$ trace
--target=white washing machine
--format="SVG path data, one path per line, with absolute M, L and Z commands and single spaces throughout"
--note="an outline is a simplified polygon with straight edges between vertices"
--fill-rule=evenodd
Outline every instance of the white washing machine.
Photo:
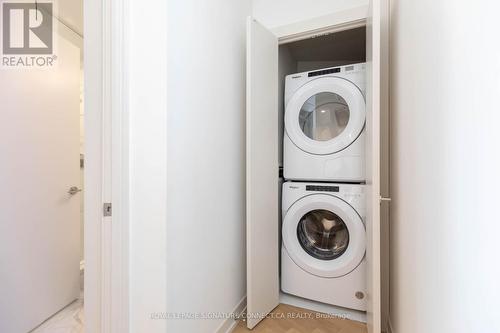
M 365 137 L 364 132 L 366 116 L 365 89 L 366 85 L 365 76 L 365 63 L 350 65 L 288 75 L 285 81 L 285 102 L 283 156 L 284 178 L 289 180 L 355 182 L 363 182 L 365 178 Z
M 282 212 L 281 287 L 283 292 L 316 301 L 352 309 L 366 311 L 366 262 L 365 258 L 366 242 L 366 234 L 364 221 L 365 209 L 364 185 L 285 182 L 283 186 Z

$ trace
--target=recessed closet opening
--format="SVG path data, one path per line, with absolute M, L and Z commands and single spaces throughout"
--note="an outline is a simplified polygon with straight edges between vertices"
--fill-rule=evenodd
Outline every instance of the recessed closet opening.
M 264 320 L 258 315 L 271 313 L 280 303 L 341 317 L 352 323 L 369 322 L 368 331 L 379 332 L 381 327 L 380 284 L 380 149 L 380 111 L 386 98 L 381 94 L 385 86 L 381 76 L 385 74 L 385 58 L 380 54 L 385 48 L 381 40 L 382 26 L 372 24 L 379 13 L 368 8 L 351 11 L 280 27 L 270 30 L 252 18 L 247 20 L 246 154 L 247 298 L 247 327 L 251 329 Z
M 282 274 L 283 267 L 282 262 L 284 253 L 283 248 L 283 222 L 284 214 L 287 210 L 288 204 L 283 202 L 283 183 L 288 180 L 283 173 L 283 163 L 286 99 L 285 85 L 287 75 L 302 73 L 307 77 L 315 74 L 303 73 L 327 69 L 331 69 L 334 73 L 337 69 L 342 72 L 350 69 L 341 66 L 364 63 L 366 62 L 366 26 L 346 30 L 328 33 L 297 41 L 281 44 L 278 48 L 278 115 L 279 133 L 278 138 L 279 183 L 279 210 L 280 214 L 278 222 L 279 227 L 280 289 L 280 302 L 286 304 L 324 313 L 332 313 L 343 314 L 347 318 L 357 321 L 366 322 L 366 312 L 332 305 L 304 298 L 284 292 Z M 325 288 L 324 293 L 327 294 L 332 291 L 328 289 L 328 284 L 323 281 Z M 308 283 L 309 279 L 305 276 L 302 283 Z M 364 278 L 364 273 L 359 275 L 359 279 Z M 351 241 L 355 241 L 354 237 L 351 233 Z M 326 182 L 324 188 L 329 188 Z M 301 186 L 299 181 L 296 186 Z

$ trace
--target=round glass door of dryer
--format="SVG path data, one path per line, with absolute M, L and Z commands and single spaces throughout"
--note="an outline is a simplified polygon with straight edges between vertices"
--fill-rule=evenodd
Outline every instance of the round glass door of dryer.
M 327 92 L 323 92 L 310 96 L 302 106 L 299 113 L 299 124 L 304 134 L 309 138 L 316 141 L 329 141 L 339 136 L 345 129 L 349 121 L 350 113 L 349 107 L 343 97 L 335 93 Z
M 284 217 L 282 227 L 282 237 L 284 247 L 290 257 L 296 264 L 309 273 L 323 277 L 338 277 L 348 274 L 360 264 L 365 254 L 366 244 L 366 233 L 364 224 L 360 216 L 353 207 L 343 200 L 335 196 L 326 194 L 315 194 L 306 196 L 296 201 L 287 211 Z
M 285 129 L 288 136 L 297 147 L 312 154 L 322 155 L 335 153 L 344 149 L 354 142 L 361 133 L 364 127 L 366 118 L 366 106 L 364 96 L 357 86 L 348 80 L 336 77 L 324 77 L 313 80 L 299 88 L 286 105 L 285 116 Z

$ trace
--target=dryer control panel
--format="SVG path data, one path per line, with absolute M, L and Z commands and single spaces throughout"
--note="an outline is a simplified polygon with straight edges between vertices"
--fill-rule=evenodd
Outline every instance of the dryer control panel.
M 339 73 L 341 70 L 340 66 L 336 68 L 332 68 L 321 70 L 316 71 L 308 72 L 308 77 L 312 77 L 317 76 L 330 74 L 335 73 Z

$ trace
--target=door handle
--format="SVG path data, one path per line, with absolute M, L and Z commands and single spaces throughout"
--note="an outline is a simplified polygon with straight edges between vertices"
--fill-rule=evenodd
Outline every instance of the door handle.
M 79 187 L 74 186 L 72 187 L 68 190 L 68 194 L 73 195 L 77 194 L 77 193 L 82 191 L 82 189 L 77 188 Z

